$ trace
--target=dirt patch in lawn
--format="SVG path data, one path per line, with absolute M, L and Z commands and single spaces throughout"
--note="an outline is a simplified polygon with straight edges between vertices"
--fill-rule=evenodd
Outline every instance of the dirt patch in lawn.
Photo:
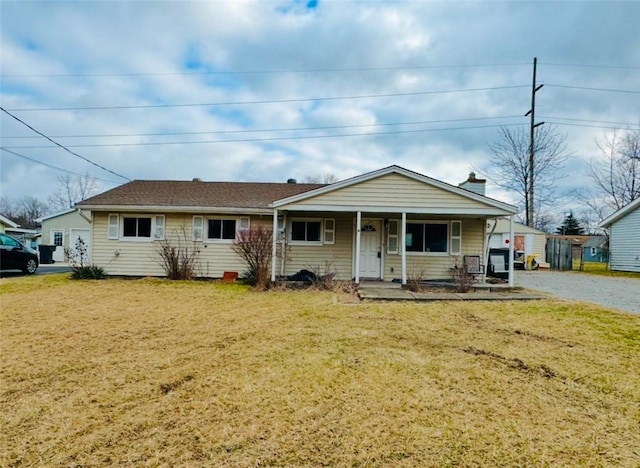
M 179 465 L 184 466 L 363 466 L 487 466 L 558 465 L 639 466 L 640 446 L 640 317 L 613 313 L 594 306 L 553 301 L 482 303 L 343 303 L 339 294 L 314 291 L 276 291 L 256 294 L 241 286 L 198 282 L 172 282 L 154 279 L 130 281 L 73 282 L 56 275 L 30 278 L 6 278 L 0 282 L 2 348 L 0 375 L 1 466 Z

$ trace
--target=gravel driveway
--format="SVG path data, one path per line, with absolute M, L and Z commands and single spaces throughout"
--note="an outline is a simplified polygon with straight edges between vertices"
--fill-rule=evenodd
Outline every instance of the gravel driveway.
M 532 272 L 526 271 L 516 271 L 515 280 L 515 285 L 534 290 L 549 293 L 559 298 L 572 300 L 592 302 L 606 307 L 620 310 L 625 312 L 640 313 L 640 280 L 633 278 L 605 277 L 580 273 L 537 270 Z

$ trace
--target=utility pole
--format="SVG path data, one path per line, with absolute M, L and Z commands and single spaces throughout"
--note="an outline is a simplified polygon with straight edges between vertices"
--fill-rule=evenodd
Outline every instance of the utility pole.
M 530 116 L 530 134 L 529 157 L 529 176 L 527 192 L 527 196 L 525 201 L 526 217 L 526 224 L 530 227 L 534 227 L 534 181 L 535 159 L 535 128 L 545 123 L 543 122 L 535 123 L 535 98 L 536 92 L 540 90 L 544 85 L 542 84 L 538 86 L 536 81 L 537 57 L 534 57 L 533 62 L 533 74 L 531 100 L 531 108 L 524 116 Z

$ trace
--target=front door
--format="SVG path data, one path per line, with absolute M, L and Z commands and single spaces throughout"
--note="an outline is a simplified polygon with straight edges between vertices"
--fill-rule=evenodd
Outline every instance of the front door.
M 380 278 L 381 274 L 381 232 L 380 221 L 368 220 L 363 220 L 361 225 L 360 246 L 360 269 L 359 273 L 361 278 Z
M 56 262 L 63 262 L 66 260 L 64 251 L 65 245 L 64 239 L 65 235 L 64 230 L 51 230 L 51 241 L 52 245 L 56 246 L 52 256 L 52 260 Z

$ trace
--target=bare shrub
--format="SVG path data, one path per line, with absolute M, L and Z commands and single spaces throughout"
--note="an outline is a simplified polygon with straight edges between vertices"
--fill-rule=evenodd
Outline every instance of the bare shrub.
M 160 259 L 160 264 L 163 268 L 166 274 L 167 278 L 174 280 L 190 280 L 195 276 L 197 267 L 199 263 L 199 257 L 200 251 L 196 242 L 188 240 L 186 231 L 183 227 L 180 231 L 174 231 L 174 235 L 171 241 L 167 239 L 161 240 L 157 242 L 157 252 Z
M 65 248 L 64 252 L 72 271 L 71 276 L 72 279 L 102 279 L 106 278 L 106 273 L 101 267 L 91 264 L 89 260 L 88 247 L 85 241 L 80 237 L 78 237 L 75 243 L 75 249 L 71 249 Z
M 406 289 L 412 292 L 420 292 L 423 288 L 421 283 L 425 276 L 424 269 L 417 270 L 411 269 L 408 273 L 407 278 L 407 282 Z
M 468 267 L 459 261 L 456 262 L 451 270 L 450 268 L 450 273 L 455 285 L 456 291 L 460 293 L 465 293 L 471 290 L 473 284 L 476 280 L 475 275 L 469 273 Z
M 270 277 L 270 269 L 273 252 L 273 234 L 271 230 L 266 229 L 259 225 L 258 227 L 238 232 L 232 248 L 234 252 L 240 256 L 245 262 L 248 268 L 244 275 L 245 281 L 259 290 L 265 290 L 269 288 L 271 282 Z
M 325 260 L 323 267 L 319 266 L 309 266 L 307 267 L 313 274 L 312 286 L 320 290 L 328 290 L 333 291 L 337 287 L 335 279 L 337 272 L 333 263 L 327 260 Z

